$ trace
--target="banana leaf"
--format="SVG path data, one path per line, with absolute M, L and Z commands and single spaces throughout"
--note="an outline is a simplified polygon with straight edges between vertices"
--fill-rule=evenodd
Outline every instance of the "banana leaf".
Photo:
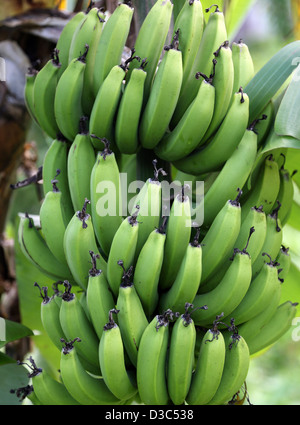
M 240 28 L 247 14 L 256 1 L 257 0 L 242 0 L 244 1 L 236 0 L 230 0 L 226 9 L 225 14 L 226 25 L 228 34 L 228 38 L 233 41 L 236 34 Z
M 267 104 L 276 94 L 298 65 L 297 58 L 300 58 L 300 40 L 298 40 L 290 43 L 285 46 L 268 61 L 257 73 L 245 88 L 244 90 L 248 95 L 250 99 L 250 109 L 249 124 L 251 123 L 260 115 Z
M 300 66 L 299 64 L 288 87 L 281 102 L 279 109 L 276 116 L 275 123 L 275 131 L 278 135 L 295 137 L 296 139 L 300 139 L 300 74 Z M 296 58 L 295 62 L 299 63 L 300 58 Z

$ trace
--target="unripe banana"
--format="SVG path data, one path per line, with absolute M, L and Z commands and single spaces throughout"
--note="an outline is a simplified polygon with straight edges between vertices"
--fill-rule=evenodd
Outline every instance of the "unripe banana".
M 251 259 L 245 248 L 243 251 L 235 249 L 231 264 L 224 276 L 216 287 L 209 292 L 196 295 L 193 303 L 196 308 L 206 305 L 207 307 L 207 311 L 203 311 L 199 309 L 194 313 L 194 320 L 197 325 L 205 326 L 211 324 L 218 315 L 222 314 L 225 316 L 231 315 L 232 311 L 237 308 L 244 298 L 250 286 L 252 276 Z
M 183 314 L 185 311 L 186 303 L 192 303 L 198 291 L 201 282 L 202 266 L 202 248 L 198 241 L 199 235 L 199 230 L 192 243 L 189 243 L 179 269 L 175 280 L 170 289 L 165 293 L 161 294 L 159 302 L 159 307 L 161 312 L 169 309 Z
M 216 132 L 226 115 L 230 105 L 233 90 L 234 76 L 234 68 L 232 56 L 232 51 L 229 45 L 229 41 L 225 41 L 214 53 L 214 62 L 215 64 L 213 74 L 213 84 L 215 88 L 215 102 L 214 113 L 208 129 L 200 144 L 203 144 Z M 234 93 L 238 91 L 239 87 L 245 87 L 240 85 Z
M 278 194 L 276 199 L 281 203 L 281 207 L 278 213 L 278 217 L 280 220 L 283 227 L 288 220 L 290 216 L 292 210 L 292 206 L 294 198 L 294 192 L 293 177 L 295 173 L 291 173 L 283 167 L 279 169 L 280 179 L 280 185 Z
M 169 396 L 167 387 L 166 368 L 167 353 L 169 337 L 169 321 L 173 319 L 173 312 L 167 311 L 160 315 L 155 316 L 146 328 L 141 339 L 138 352 L 137 365 L 137 383 L 140 397 L 143 403 L 147 405 L 166 405 L 169 401 Z
M 65 337 L 64 333 L 62 329 L 59 316 L 60 316 L 60 308 L 58 304 L 55 300 L 55 296 L 49 297 L 48 294 L 48 288 L 44 287 L 40 288 L 36 282 L 34 286 L 38 287 L 40 291 L 40 294 L 43 300 L 41 304 L 41 319 L 43 327 L 46 333 L 52 342 L 58 350 L 61 350 L 61 346 L 60 339 Z
M 182 52 L 183 70 L 183 82 L 185 81 L 190 71 L 191 66 L 192 66 L 199 48 L 203 32 L 203 9 L 200 0 L 183 0 L 184 2 L 175 20 L 174 27 L 175 29 L 179 29 L 179 48 Z M 178 2 L 178 1 L 174 3 L 173 13 Z
M 135 59 L 139 60 L 139 58 L 134 55 L 134 51 L 133 49 L 132 54 L 128 60 L 126 60 L 124 65 L 116 65 L 112 67 L 100 87 L 96 95 L 95 101 L 91 112 L 90 121 L 90 132 L 99 138 L 92 138 L 92 143 L 97 150 L 103 150 L 103 144 L 97 139 L 105 138 L 109 140 L 114 151 L 114 137 L 115 133 L 114 122 L 121 97 L 123 86 L 123 84 L 129 63 Z
M 252 266 L 253 278 L 259 273 L 265 262 L 265 257 L 261 254 L 266 253 L 273 259 L 276 259 L 277 255 L 279 254 L 282 243 L 283 235 L 281 223 L 278 217 L 278 211 L 279 207 L 274 209 L 272 213 L 267 215 L 267 227 L 265 240 L 261 250 L 255 261 L 253 262 Z
M 135 253 L 138 236 L 139 226 L 137 219 L 138 209 L 134 214 L 124 219 L 116 232 L 111 245 L 107 263 L 107 276 L 110 287 L 115 297 L 118 297 L 119 289 L 122 279 L 123 271 L 118 263 L 121 259 L 126 270 L 133 264 Z
M 147 68 L 147 75 L 144 88 L 144 98 L 146 103 L 150 93 L 153 80 L 169 30 L 172 16 L 172 12 L 173 6 L 170 0 L 157 0 L 147 14 L 139 30 L 135 43 L 135 50 L 137 55 L 142 58 L 147 58 L 148 63 Z M 132 62 L 129 67 L 129 71 L 127 75 L 127 79 L 129 78 L 134 68 L 138 67 L 137 63 Z
M 253 186 L 247 194 L 245 200 L 241 199 L 242 207 L 242 219 L 244 219 L 246 213 L 248 213 L 249 208 L 254 206 L 258 207 L 262 205 L 265 212 L 267 215 L 271 212 L 273 207 L 276 202 L 279 191 L 280 183 L 280 179 L 278 165 L 274 159 L 272 155 L 266 157 L 260 167 L 259 173 L 257 177 L 253 183 L 252 182 Z
M 222 123 L 213 137 L 207 143 L 187 157 L 174 162 L 174 166 L 178 169 L 189 174 L 198 175 L 213 171 L 218 171 L 231 156 L 242 139 L 248 126 L 249 112 L 249 97 L 240 88 L 240 91 L 234 95 L 234 100 L 229 109 Z M 225 139 L 227 143 L 223 143 Z
M 44 405 L 59 405 L 63 406 L 69 405 L 74 406 L 79 404 L 70 394 L 64 385 L 64 384 L 56 380 L 49 375 L 44 369 L 38 368 L 35 362 L 30 355 L 29 360 L 30 364 L 26 364 L 30 371 L 28 375 L 32 380 L 33 389 L 36 396 L 40 402 Z M 25 364 L 25 363 L 18 362 L 18 364 Z
M 60 364 L 62 379 L 67 389 L 74 399 L 78 401 L 82 405 L 116 405 L 121 404 L 121 401 L 114 396 L 107 387 L 103 379 L 99 377 L 95 377 L 88 373 L 83 366 L 77 353 L 77 348 L 81 345 L 81 341 L 78 337 L 71 341 L 67 341 L 63 340 L 65 347 L 63 347 L 61 354 L 61 360 Z M 79 343 L 75 348 L 74 342 Z
M 55 178 L 58 182 L 57 184 L 62 194 L 62 202 L 63 206 L 66 211 L 66 215 L 69 216 L 74 213 L 74 211 L 71 199 L 69 188 L 67 165 L 68 147 L 67 141 L 64 137 L 60 136 L 54 139 L 49 147 L 46 152 L 43 163 L 43 187 L 44 197 L 48 192 L 52 192 L 53 188 L 52 181 Z
M 231 337 L 225 339 L 226 343 L 226 351 L 224 369 L 220 384 L 213 398 L 209 401 L 208 405 L 222 405 L 229 402 L 232 398 L 241 388 L 247 376 L 250 362 L 250 355 L 248 346 L 243 337 L 237 334 L 233 334 Z M 231 341 L 228 344 L 228 339 Z
M 297 313 L 297 309 L 298 303 L 293 303 L 289 301 L 286 301 L 279 306 L 273 315 L 270 319 L 268 323 L 263 326 L 258 334 L 253 337 L 248 339 L 247 342 L 249 346 L 250 354 L 252 355 L 277 342 L 290 328 L 293 320 Z
M 118 164 L 114 153 L 110 148 L 109 140 L 101 139 L 105 145 L 105 149 L 97 153 L 97 157 L 89 177 L 90 182 L 91 204 L 91 213 L 93 225 L 97 240 L 103 252 L 108 256 L 114 236 L 122 222 L 122 211 L 120 211 L 122 205 L 120 181 L 120 174 Z
M 147 74 L 145 68 L 147 64 L 146 60 L 143 60 L 140 67 L 133 70 L 128 80 L 127 80 L 117 113 L 115 128 L 115 138 L 117 146 L 121 153 L 126 154 L 132 154 L 137 152 L 139 143 L 138 132 L 144 97 L 144 86 Z
M 75 281 L 82 289 L 86 290 L 88 282 L 90 259 L 89 251 L 93 251 L 94 253 L 98 253 L 98 249 L 96 241 L 91 216 L 86 211 L 86 207 L 90 201 L 86 199 L 83 207 L 81 211 L 77 211 L 73 216 L 66 229 L 64 237 L 64 248 L 66 259 Z M 99 261 L 103 261 L 102 256 Z
M 278 264 L 279 270 L 278 268 L 278 272 L 280 275 L 280 280 L 284 281 L 287 277 L 289 273 L 291 266 L 291 260 L 292 262 L 291 256 L 289 252 L 289 248 L 286 247 L 282 245 L 278 255 L 276 259 L 276 263 Z
M 205 76 L 205 78 L 201 84 L 195 98 L 189 106 L 179 122 L 171 132 L 166 133 L 155 149 L 157 156 L 168 161 L 175 161 L 185 157 L 191 153 L 199 145 L 207 130 L 213 116 L 215 101 L 215 89 L 210 79 Z M 201 121 L 198 117 L 201 116 Z
M 91 141 L 87 123 L 88 118 L 84 116 L 80 118 L 80 119 L 78 132 L 69 150 L 67 163 L 69 187 L 74 211 L 80 210 L 86 198 L 91 200 L 90 191 L 90 176 L 96 160 L 95 153 Z
M 166 231 L 166 239 L 163 262 L 159 286 L 161 290 L 165 290 L 171 287 L 175 280 L 190 240 L 191 232 L 191 210 L 189 197 L 185 193 L 185 187 L 182 188 L 182 193 L 178 194 L 175 198 L 171 208 Z
M 141 250 L 136 263 L 133 282 L 136 290 L 142 303 L 146 316 L 151 317 L 158 303 L 159 298 L 158 289 L 159 279 L 163 261 L 164 251 L 164 247 L 166 239 L 166 234 L 164 226 L 152 231 Z
M 167 376 L 168 392 L 172 401 L 176 405 L 183 405 L 189 390 L 192 378 L 192 372 L 194 364 L 194 354 L 196 339 L 196 330 L 191 315 L 193 311 L 187 311 L 194 306 L 190 303 L 186 303 L 185 308 L 185 313 L 180 315 L 177 319 L 173 327 L 171 332 L 169 353 L 167 371 Z
M 25 80 L 24 95 L 24 100 L 26 108 L 30 115 L 33 121 L 37 122 L 37 118 L 35 114 L 34 107 L 34 85 L 36 77 L 38 73 L 38 72 L 34 67 L 30 67 L 27 72 L 25 76 L 26 82 Z
M 233 92 L 234 93 L 238 91 L 240 87 L 246 87 L 255 74 L 253 60 L 249 48 L 243 41 L 240 39 L 238 43 L 234 42 L 232 44 L 232 57 L 234 69 L 234 73 Z
M 54 100 L 56 93 L 58 81 L 58 73 L 61 65 L 59 59 L 59 52 L 55 49 L 51 58 L 37 74 L 35 79 L 33 91 L 34 109 L 34 114 L 40 126 L 45 133 L 53 139 L 55 139 L 60 130 L 56 120 L 54 108 Z
M 78 353 L 88 371 L 95 374 L 99 374 L 100 368 L 99 364 L 98 351 L 99 340 L 94 330 L 92 325 L 88 319 L 84 310 L 75 293 L 71 292 L 72 287 L 68 281 L 64 281 L 65 291 L 62 297 L 62 304 L 60 310 L 60 321 L 64 334 L 69 340 L 77 338 L 75 335 L 80 335 L 81 343 L 78 347 Z
M 213 327 L 207 331 L 202 338 L 196 368 L 192 378 L 190 389 L 186 398 L 186 402 L 191 405 L 204 405 L 208 403 L 215 394 L 220 384 L 222 377 L 224 368 L 226 348 L 224 338 L 222 334 L 218 329 L 218 321 L 216 320 Z
M 132 364 L 136 367 L 137 363 L 137 359 L 140 341 L 145 330 L 149 323 L 138 295 L 132 281 L 132 267 L 125 271 L 124 265 L 121 261 L 118 266 L 123 268 L 122 284 L 121 283 L 117 300 L 117 309 L 120 310 L 118 317 L 118 321 L 124 345 L 129 358 Z
M 67 265 L 64 249 L 64 236 L 67 226 L 73 215 L 73 212 L 64 208 L 62 193 L 56 185 L 60 182 L 55 179 L 52 180 L 53 190 L 47 193 L 40 208 L 40 219 L 43 236 L 50 250 L 57 260 Z
M 236 240 L 240 231 L 241 223 L 241 209 L 239 201 L 242 192 L 240 190 L 236 199 L 227 201 L 217 215 L 201 242 L 202 248 L 202 276 L 200 288 L 201 290 L 205 288 L 205 285 L 208 281 L 217 271 L 220 266 L 229 258 L 231 253 L 234 248 Z
M 68 66 L 69 62 L 69 53 L 70 47 L 74 33 L 83 21 L 86 15 L 82 10 L 73 16 L 66 24 L 63 29 L 60 35 L 57 43 L 56 48 L 59 52 L 59 56 L 61 64 L 58 77 L 60 78 L 62 74 Z
M 204 30 L 200 45 L 195 59 L 193 64 L 190 68 L 189 74 L 182 86 L 180 95 L 171 123 L 171 128 L 175 127 L 197 94 L 199 87 L 199 81 L 194 77 L 199 71 L 209 77 L 212 72 L 214 53 L 224 41 L 228 39 L 224 16 L 224 15 L 216 5 L 216 10 L 211 13 L 207 24 Z M 210 8 L 205 11 L 209 12 Z
M 21 217 L 18 230 L 18 240 L 23 253 L 29 261 L 43 273 L 55 280 L 64 279 L 70 279 L 70 282 L 74 280 L 67 265 L 64 264 L 53 255 L 46 243 L 40 231 L 35 226 L 32 218 L 25 213 L 25 217 Z
M 104 271 L 97 268 L 97 259 L 99 258 L 99 254 L 95 254 L 94 252 L 90 251 L 91 258 L 92 262 L 92 267 L 89 272 L 89 277 L 86 295 L 87 306 L 90 315 L 90 319 L 93 324 L 96 333 L 100 341 L 103 332 L 103 328 L 107 321 L 107 312 L 115 307 L 115 303 L 106 278 Z
M 143 147 L 147 149 L 153 149 L 159 142 L 167 130 L 178 100 L 179 95 L 182 82 L 182 54 L 178 47 L 178 34 L 176 31 L 172 44 L 164 48 L 165 52 L 162 60 L 159 65 L 155 76 L 153 82 L 147 103 L 143 112 L 139 128 L 139 138 Z
M 121 62 L 122 53 L 129 33 L 133 14 L 133 9 L 125 3 L 119 3 L 114 11 L 105 24 L 99 41 L 96 50 L 93 54 L 95 55 L 94 64 L 93 86 L 94 96 L 96 97 L 102 84 L 113 67 Z M 99 137 L 103 137 L 101 134 Z
M 110 391 L 118 398 L 124 400 L 132 398 L 138 391 L 134 381 L 134 377 L 130 375 L 126 369 L 125 364 L 124 348 L 120 329 L 113 319 L 112 317 L 112 313 L 118 314 L 119 310 L 113 309 L 109 311 L 109 322 L 104 327 L 103 333 L 100 341 L 99 350 L 99 360 L 103 379 Z
M 86 64 L 86 57 L 88 53 L 89 46 L 86 44 L 86 50 L 81 56 L 71 61 L 59 80 L 56 89 L 54 103 L 54 108 L 55 118 L 60 131 L 72 143 L 79 131 L 80 119 L 84 114 L 82 106 L 82 96 L 84 75 Z

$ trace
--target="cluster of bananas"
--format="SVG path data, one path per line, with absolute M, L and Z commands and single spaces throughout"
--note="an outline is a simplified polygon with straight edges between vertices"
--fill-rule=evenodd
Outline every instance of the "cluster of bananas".
M 36 283 L 42 297 L 41 316 L 44 329 L 53 343 L 61 352 L 60 382 L 37 367 L 32 357 L 29 364 L 32 385 L 18 391 L 19 396 L 30 398 L 36 404 L 129 404 L 135 401 L 145 404 L 221 404 L 237 402 L 248 372 L 250 356 L 273 343 L 288 330 L 296 313 L 296 303 L 281 302 L 281 287 L 290 265 L 289 249 L 282 247 L 282 227 L 288 218 L 293 195 L 292 175 L 284 166 L 284 156 L 271 152 L 256 163 L 257 152 L 272 124 L 272 104 L 268 105 L 264 115 L 249 126 L 249 99 L 243 89 L 253 76 L 253 62 L 246 43 L 238 42 L 229 47 L 223 13 L 215 5 L 205 26 L 200 0 L 186 0 L 175 20 L 172 43 L 164 48 L 171 21 L 173 5 L 170 0 L 157 0 L 145 19 L 137 37 L 135 48 L 126 60 L 121 59 L 134 12 L 127 2 L 121 3 L 107 20 L 101 10 L 93 7 L 74 16 L 63 31 L 52 58 L 38 73 L 33 70 L 28 74 L 25 95 L 28 109 L 41 128 L 53 139 L 43 162 L 43 185 L 45 197 L 40 210 L 40 226 L 27 214 L 20 219 L 19 240 L 24 255 L 40 270 L 54 281 L 53 294 Z M 174 198 L 168 215 L 164 215 L 162 187 L 166 173 L 153 160 L 154 170 L 124 215 L 120 172 L 128 172 L 136 153 L 142 147 L 173 166 L 174 176 L 182 185 Z M 205 182 L 204 225 L 194 227 L 192 212 L 193 199 L 183 183 L 192 180 Z M 130 160 L 121 161 L 128 153 Z

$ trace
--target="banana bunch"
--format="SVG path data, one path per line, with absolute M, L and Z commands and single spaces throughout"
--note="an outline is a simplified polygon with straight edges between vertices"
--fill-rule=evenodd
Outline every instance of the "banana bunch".
M 253 62 L 247 45 L 240 41 L 229 46 L 223 12 L 215 5 L 204 11 L 200 0 L 185 0 L 175 16 L 171 0 L 157 0 L 140 28 L 134 48 L 125 59 L 123 54 L 133 17 L 134 11 L 129 2 L 120 3 L 109 17 L 91 5 L 86 12 L 78 12 L 65 27 L 51 58 L 40 71 L 31 70 L 27 77 L 25 98 L 29 113 L 52 140 L 43 162 L 43 198 L 38 221 L 26 214 L 21 215 L 18 238 L 23 254 L 41 271 L 54 281 L 52 291 L 36 282 L 41 298 L 41 318 L 45 332 L 61 354 L 59 377 L 55 378 L 37 366 L 32 356 L 28 365 L 31 386 L 15 391 L 20 398 L 29 398 L 35 404 L 72 405 L 116 405 L 136 403 L 159 405 L 218 405 L 238 402 L 247 376 L 251 355 L 276 342 L 290 328 L 298 303 L 282 302 L 281 288 L 290 266 L 289 248 L 283 247 L 282 229 L 289 217 L 293 195 L 293 173 L 285 169 L 284 152 L 272 151 L 260 156 L 260 149 L 272 126 L 272 106 L 268 105 L 262 115 L 249 125 L 249 98 L 243 89 L 254 76 Z M 132 181 L 137 178 L 138 156 L 141 148 L 153 156 L 153 172 L 128 204 L 126 194 Z M 186 186 L 186 182 L 205 181 L 204 199 L 197 203 L 193 187 Z M 177 190 L 169 199 L 171 208 L 166 208 L 165 186 L 176 181 Z M 157 166 L 160 160 L 172 165 L 170 175 Z M 170 44 L 166 42 L 173 16 L 174 27 Z M 203 221 L 198 223 L 198 211 L 204 211 Z M 204 13 L 210 13 L 208 21 L 204 27 Z M 123 174 L 128 177 L 124 191 Z

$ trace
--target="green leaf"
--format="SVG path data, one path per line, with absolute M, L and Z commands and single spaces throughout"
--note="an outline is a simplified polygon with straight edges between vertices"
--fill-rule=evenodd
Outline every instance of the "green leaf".
M 297 69 L 294 74 L 292 79 L 285 93 L 278 110 L 275 121 L 275 131 L 278 135 L 287 136 L 291 136 L 300 139 L 300 119 L 299 121 L 300 113 L 300 66 L 298 65 Z
M 274 129 L 272 129 L 268 138 L 262 150 L 261 150 L 260 154 L 263 155 L 270 151 L 277 149 L 282 149 L 286 148 L 295 149 L 300 149 L 300 140 L 290 136 L 279 136 L 279 135 L 275 133 Z
M 251 123 L 260 115 L 267 104 L 275 95 L 295 69 L 298 64 L 296 59 L 300 57 L 300 40 L 297 40 L 290 43 L 281 49 L 260 69 L 254 77 L 244 89 L 245 93 L 247 93 L 250 99 L 250 112 L 249 123 Z
M 24 366 L 17 365 L 15 361 L 14 364 L 7 364 L 3 366 L 0 361 L 0 406 L 16 405 L 20 405 L 20 402 L 15 394 L 11 394 L 10 391 L 23 387 L 27 386 L 29 382 L 28 373 Z
M 15 322 L 9 320 L 1 319 L 0 325 L 3 332 L 3 326 L 4 328 L 4 334 L 5 340 L 3 341 L 0 340 L 0 348 L 1 348 L 10 342 L 21 339 L 28 336 L 32 336 L 33 334 L 32 330 L 25 326 L 19 323 Z

